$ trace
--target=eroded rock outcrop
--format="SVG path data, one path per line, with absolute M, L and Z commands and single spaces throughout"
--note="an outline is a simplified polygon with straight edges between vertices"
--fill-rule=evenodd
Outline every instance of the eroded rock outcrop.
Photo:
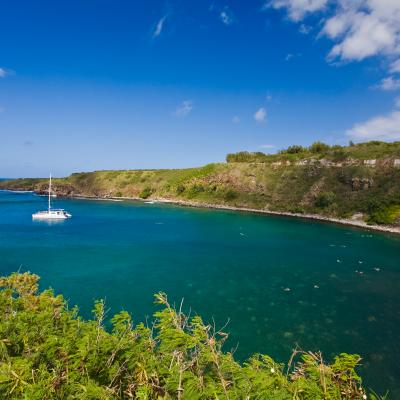
M 356 177 L 351 180 L 352 189 L 353 191 L 366 190 L 370 189 L 373 185 L 373 180 L 370 178 L 360 178 Z

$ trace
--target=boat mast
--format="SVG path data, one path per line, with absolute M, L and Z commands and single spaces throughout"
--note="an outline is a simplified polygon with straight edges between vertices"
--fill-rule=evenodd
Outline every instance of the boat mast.
M 51 172 L 50 175 L 49 185 L 48 196 L 48 210 L 50 213 L 51 205 Z

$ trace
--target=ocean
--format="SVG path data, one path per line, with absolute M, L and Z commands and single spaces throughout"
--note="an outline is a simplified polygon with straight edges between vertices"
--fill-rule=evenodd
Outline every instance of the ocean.
M 104 298 L 109 309 L 108 317 L 122 309 L 129 311 L 136 322 L 150 320 L 156 308 L 153 295 L 160 291 L 166 292 L 172 302 L 179 304 L 183 297 L 185 310 L 221 327 L 228 323 L 225 329 L 231 335 L 224 349 L 234 349 L 236 358 L 242 361 L 255 352 L 267 353 L 280 362 L 287 362 L 295 345 L 307 350 L 322 350 L 327 360 L 331 360 L 334 354 L 344 352 L 360 354 L 363 358 L 361 372 L 366 384 L 378 391 L 390 390 L 393 398 L 400 398 L 400 236 L 371 232 L 349 227 L 282 217 L 266 216 L 229 211 L 187 208 L 157 203 L 54 199 L 54 207 L 67 209 L 74 216 L 69 220 L 53 223 L 32 221 L 31 213 L 46 208 L 46 198 L 34 194 L 0 191 L 0 274 L 5 275 L 17 270 L 33 272 L 41 276 L 41 288 L 52 287 L 57 294 L 62 293 L 71 305 L 78 305 L 83 316 L 90 317 L 94 299 Z

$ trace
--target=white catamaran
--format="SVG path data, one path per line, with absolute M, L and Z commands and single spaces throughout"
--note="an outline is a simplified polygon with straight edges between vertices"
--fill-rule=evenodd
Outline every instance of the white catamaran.
M 48 210 L 44 211 L 40 211 L 33 214 L 32 213 L 32 218 L 36 220 L 36 219 L 45 220 L 61 220 L 66 219 L 72 217 L 72 215 L 62 209 L 52 209 L 51 206 L 51 199 L 52 195 L 51 190 L 51 173 L 50 175 L 48 193 Z

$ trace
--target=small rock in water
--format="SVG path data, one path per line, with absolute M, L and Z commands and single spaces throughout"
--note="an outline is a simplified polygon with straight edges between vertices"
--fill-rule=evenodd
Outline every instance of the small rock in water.
M 381 270 L 379 267 L 375 267 L 374 270 L 378 272 Z
M 240 235 L 243 236 L 244 236 L 244 233 L 240 232 Z
M 314 287 L 315 289 L 319 289 L 319 286 L 315 284 Z
M 358 261 L 359 264 L 362 264 L 364 262 L 362 261 Z
M 355 270 L 356 273 L 360 275 L 363 275 L 364 272 L 363 271 Z
M 377 321 L 375 316 L 368 316 L 368 321 L 371 322 L 376 322 Z
M 337 263 L 341 263 L 342 261 L 338 259 L 337 260 L 336 259 Z
M 287 292 L 291 291 L 291 289 L 287 287 L 282 289 Z

